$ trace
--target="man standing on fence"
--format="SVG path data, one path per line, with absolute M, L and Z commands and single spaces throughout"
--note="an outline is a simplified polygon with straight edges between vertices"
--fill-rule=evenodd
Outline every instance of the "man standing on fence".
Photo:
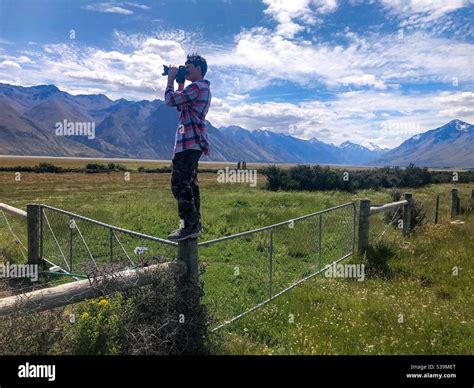
M 172 173 L 171 182 L 172 192 L 178 203 L 179 216 L 184 222 L 184 226 L 168 235 L 169 240 L 178 241 L 198 237 L 201 233 L 200 195 L 197 175 L 198 161 L 202 154 L 209 155 L 209 144 L 207 138 L 206 122 L 205 118 L 208 112 L 211 102 L 210 81 L 203 79 L 207 71 L 207 62 L 204 58 L 196 54 L 188 54 L 186 62 L 186 79 L 192 82 L 184 89 L 184 80 L 177 80 L 178 68 L 174 66 L 169 67 L 168 82 L 165 94 L 165 101 L 167 105 L 176 107 L 180 114 L 175 140 L 174 153 L 172 163 Z M 174 92 L 174 84 L 175 78 L 178 83 L 178 90 Z

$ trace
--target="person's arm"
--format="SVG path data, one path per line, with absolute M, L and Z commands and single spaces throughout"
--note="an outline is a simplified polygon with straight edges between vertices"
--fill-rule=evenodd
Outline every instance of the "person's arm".
M 167 82 L 167 86 L 165 90 L 165 102 L 167 102 L 168 97 L 167 97 L 170 92 L 174 94 L 174 82 L 177 75 L 178 69 L 178 68 L 174 66 L 170 66 L 168 73 Z M 177 84 L 179 85 L 178 91 L 183 87 L 185 86 L 181 84 Z
M 195 84 L 191 84 L 187 87 L 181 90 L 175 92 L 173 84 L 168 84 L 165 94 L 165 101 L 168 106 L 182 107 L 187 105 L 191 105 L 199 96 L 199 87 Z M 184 84 L 181 85 L 184 87 Z
M 184 83 L 178 83 L 178 90 L 176 91 L 182 91 L 184 88 Z M 180 106 L 177 106 L 176 108 L 178 112 L 181 112 L 182 110 Z

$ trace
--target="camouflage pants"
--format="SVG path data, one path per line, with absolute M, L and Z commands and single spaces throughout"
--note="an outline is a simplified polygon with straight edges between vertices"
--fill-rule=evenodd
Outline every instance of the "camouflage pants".
M 178 207 L 179 217 L 185 222 L 184 227 L 189 227 L 193 226 L 200 221 L 200 196 L 197 172 L 198 162 L 202 152 L 198 150 L 188 150 L 182 152 L 176 153 L 172 161 L 172 167 L 171 186 L 173 194 L 178 203 Z

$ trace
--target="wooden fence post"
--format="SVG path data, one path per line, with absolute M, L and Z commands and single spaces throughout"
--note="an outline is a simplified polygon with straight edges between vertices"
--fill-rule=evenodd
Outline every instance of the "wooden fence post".
M 471 196 L 470 205 L 471 211 L 474 211 L 474 189 L 473 188 L 471 192 Z
M 453 218 L 457 216 L 458 214 L 458 190 L 457 188 L 453 188 L 451 194 L 451 218 Z
M 40 250 L 41 242 L 41 227 L 40 222 L 41 212 L 40 206 L 35 204 L 27 204 L 27 229 L 28 251 L 28 264 L 40 264 L 41 260 L 41 254 Z
M 358 253 L 363 254 L 367 250 L 369 243 L 369 235 L 370 215 L 370 211 L 371 201 L 368 199 L 361 199 L 360 202 L 359 218 L 358 241 Z
M 404 204 L 403 213 L 403 234 L 406 235 L 410 233 L 411 227 L 411 222 L 412 202 L 412 193 L 407 192 L 405 193 L 404 194 L 404 199 L 408 202 L 405 206 Z
M 438 222 L 439 205 L 440 194 L 439 193 L 436 195 L 436 199 L 435 216 L 434 223 L 437 224 Z
M 188 269 L 186 276 L 186 281 L 193 281 L 197 282 L 199 278 L 198 250 L 198 239 L 194 238 L 195 239 L 189 239 L 178 242 L 178 260 L 183 261 L 186 265 Z
M 179 323 L 177 336 L 182 343 L 180 344 L 187 354 L 200 354 L 206 352 L 205 338 L 207 335 L 207 319 L 205 309 L 201 303 L 201 299 L 204 294 L 199 277 L 198 246 L 198 238 L 193 239 L 189 239 L 178 242 L 178 262 L 185 262 L 187 269 L 185 275 L 180 278 L 177 285 L 177 310 Z

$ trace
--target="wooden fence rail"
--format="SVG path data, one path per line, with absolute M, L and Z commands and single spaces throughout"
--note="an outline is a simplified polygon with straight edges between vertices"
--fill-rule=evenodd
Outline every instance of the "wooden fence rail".
M 177 261 L 153 265 L 142 268 L 117 272 L 112 274 L 74 282 L 0 299 L 0 316 L 10 314 L 19 309 L 30 311 L 42 311 L 64 306 L 100 296 L 105 295 L 100 286 L 107 283 L 107 294 L 135 287 L 141 287 L 152 283 L 154 273 L 167 273 L 175 276 L 176 280 L 181 284 L 189 283 L 196 286 L 199 282 L 198 245 L 197 239 L 189 239 L 178 243 Z M 0 202 L 0 210 L 10 215 L 26 220 L 28 248 L 28 264 L 41 265 L 48 261 L 41 257 L 41 205 L 28 203 L 26 212 Z M 134 234 L 142 237 L 140 233 Z M 178 288 L 177 293 L 182 292 Z M 102 224 L 108 227 L 111 225 Z
M 108 295 L 116 291 L 122 291 L 136 287 L 142 287 L 152 283 L 154 274 L 159 273 L 170 273 L 177 277 L 184 276 L 187 271 L 185 264 L 180 261 L 176 262 L 164 263 L 138 269 L 122 271 L 106 276 L 101 276 L 97 277 L 92 280 L 87 279 L 64 284 L 52 287 L 33 291 L 0 299 L 0 316 L 9 315 L 20 309 L 26 311 L 43 311 L 65 306 L 85 300 L 102 296 Z M 103 285 L 107 285 L 107 287 L 100 287 Z
M 6 213 L 19 218 L 26 219 L 27 217 L 27 212 L 8 205 L 3 203 L 0 203 L 0 210 L 2 210 Z
M 369 244 L 370 216 L 375 214 L 389 211 L 398 208 L 399 206 L 403 206 L 403 234 L 408 234 L 411 226 L 411 213 L 413 197 L 411 193 L 404 193 L 404 200 L 390 203 L 375 207 L 371 206 L 371 201 L 368 199 L 364 199 L 360 200 L 358 246 L 358 253 L 363 254 L 369 248 Z

